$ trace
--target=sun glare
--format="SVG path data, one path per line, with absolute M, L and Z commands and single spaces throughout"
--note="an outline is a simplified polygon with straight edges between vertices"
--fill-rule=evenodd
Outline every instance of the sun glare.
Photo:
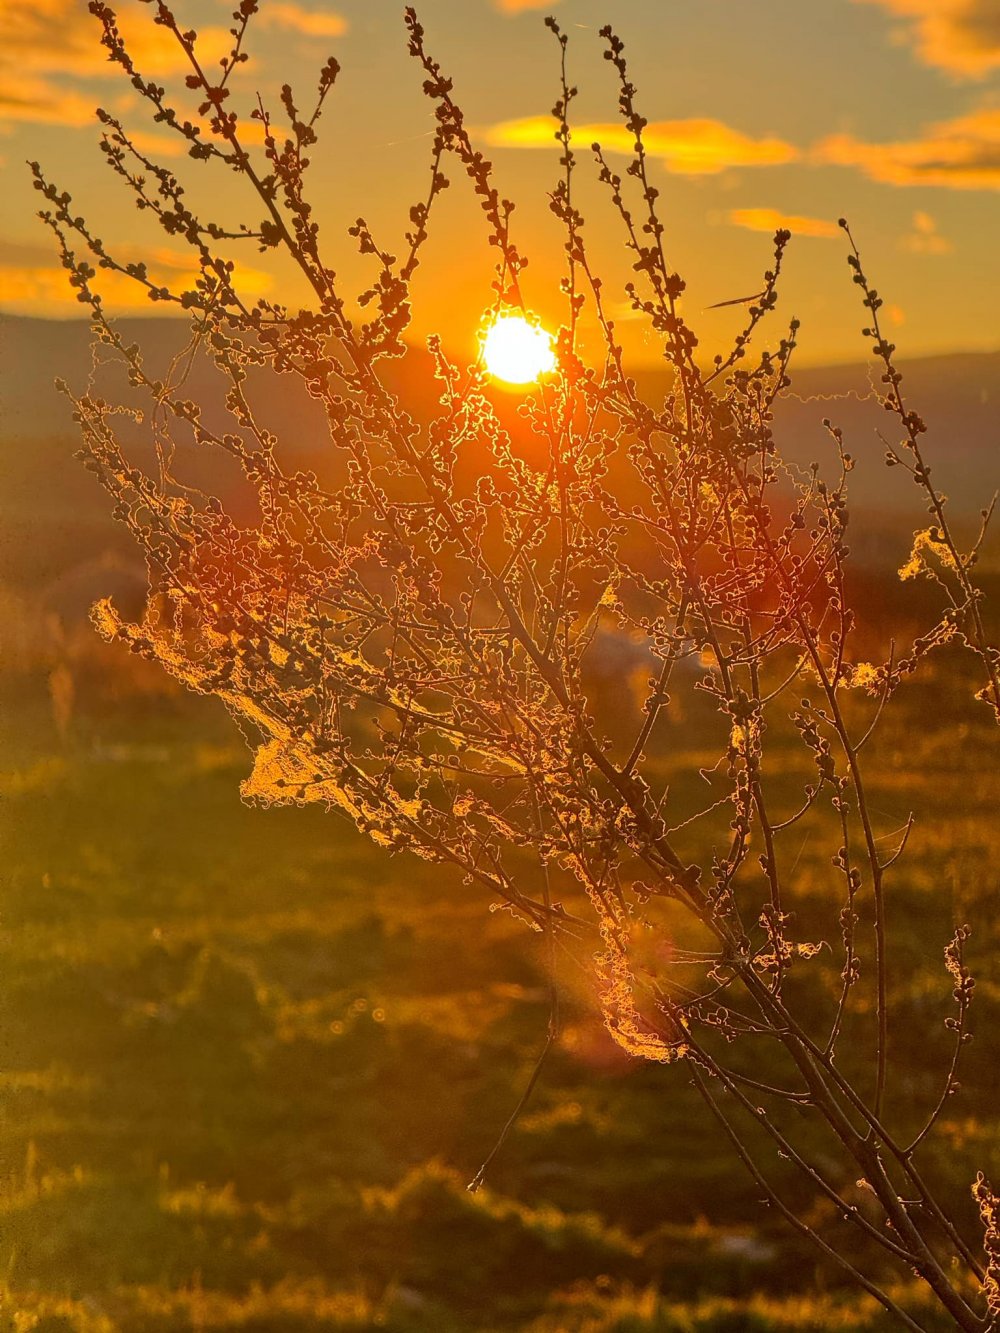
M 483 354 L 486 367 L 491 375 L 510 384 L 522 385 L 535 381 L 543 374 L 555 368 L 555 359 L 551 335 L 541 327 L 531 323 L 521 315 L 510 314 L 498 317 L 489 328 L 483 340 Z

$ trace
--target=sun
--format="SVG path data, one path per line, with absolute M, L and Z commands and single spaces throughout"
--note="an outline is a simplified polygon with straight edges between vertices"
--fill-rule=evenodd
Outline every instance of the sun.
M 492 376 L 512 384 L 521 385 L 536 381 L 541 375 L 554 369 L 556 363 L 551 334 L 517 313 L 498 316 L 488 329 L 483 339 L 482 348 L 486 368 Z

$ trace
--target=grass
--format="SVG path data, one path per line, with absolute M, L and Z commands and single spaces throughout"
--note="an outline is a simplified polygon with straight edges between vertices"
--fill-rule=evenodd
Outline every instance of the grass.
M 873 1331 L 887 1327 L 874 1305 L 848 1291 L 766 1212 L 708 1124 L 682 1069 L 635 1065 L 613 1048 L 586 1002 L 586 988 L 568 963 L 565 1040 L 480 1194 L 465 1189 L 514 1104 L 545 1036 L 547 1000 L 541 952 L 520 926 L 434 866 L 385 858 L 346 826 L 316 810 L 249 811 L 237 796 L 248 758 L 220 708 L 153 688 L 110 652 L 78 662 L 75 708 L 53 713 L 44 672 L 9 674 L 5 828 L 2 1211 L 3 1333 L 183 1333 L 212 1329 L 280 1333 L 381 1329 L 406 1333 L 755 1333 L 791 1329 Z M 900 1110 L 925 1105 L 935 1086 L 926 1056 L 945 1052 L 949 989 L 940 954 L 955 919 L 974 919 L 973 962 L 979 976 L 970 1087 L 947 1112 L 943 1148 L 927 1167 L 964 1200 L 976 1166 L 1000 1176 L 997 1118 L 985 1072 L 997 1061 L 997 868 L 991 854 L 998 784 L 974 744 L 987 723 L 945 688 L 952 666 L 944 662 L 882 737 L 872 801 L 886 831 L 918 812 L 913 850 L 892 890 L 891 925 L 904 964 L 895 972 L 893 1046 Z M 823 904 L 831 876 L 821 843 L 805 829 L 799 868 L 803 918 Z M 678 720 L 674 763 L 697 760 L 700 720 Z M 922 726 L 931 702 L 944 727 Z

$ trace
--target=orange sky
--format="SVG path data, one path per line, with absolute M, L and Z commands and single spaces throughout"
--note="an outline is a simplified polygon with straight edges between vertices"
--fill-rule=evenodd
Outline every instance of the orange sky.
M 560 320 L 560 239 L 546 199 L 559 171 L 550 110 L 557 91 L 557 49 L 541 18 L 554 12 L 570 35 L 580 202 L 620 328 L 637 358 L 655 360 L 658 347 L 629 309 L 620 286 L 630 274 L 619 228 L 594 182 L 589 143 L 598 138 L 616 167 L 625 168 L 630 136 L 620 127 L 612 68 L 602 60 L 598 28 L 610 18 L 626 43 L 667 228 L 668 256 L 689 282 L 683 308 L 711 355 L 739 325 L 739 311 L 707 307 L 757 290 L 776 225 L 794 231 L 780 311 L 802 319 L 802 363 L 855 359 L 863 354 L 860 311 L 835 219 L 847 214 L 885 302 L 890 331 L 906 354 L 1000 346 L 997 224 L 1000 213 L 1000 4 L 991 0 L 618 0 L 429 0 L 418 6 L 430 48 L 452 76 L 476 140 L 495 163 L 500 190 L 517 201 L 514 238 L 531 259 L 524 283 L 526 298 L 552 326 Z M 0 141 L 5 187 L 0 198 L 0 310 L 67 318 L 80 313 L 40 225 L 24 159 L 38 157 L 116 254 L 145 260 L 166 281 L 185 276 L 184 252 L 153 228 L 102 164 L 93 111 L 100 104 L 124 118 L 144 150 L 187 175 L 192 202 L 209 207 L 219 222 L 259 221 L 252 199 L 216 166 L 185 160 L 100 49 L 84 0 L 0 0 Z M 277 112 L 280 83 L 291 82 L 305 104 L 323 59 L 333 52 L 345 68 L 327 108 L 312 171 L 314 200 L 332 265 L 342 274 L 345 295 L 364 286 L 366 275 L 345 229 L 362 213 L 388 248 L 399 246 L 409 205 L 422 197 L 433 121 L 418 69 L 406 54 L 400 5 L 393 0 L 261 0 L 234 104 L 248 113 L 258 91 Z M 477 209 L 452 166 L 453 187 L 441 199 L 414 292 L 414 334 L 440 331 L 452 347 L 471 349 L 489 290 L 492 259 Z M 118 8 L 139 68 L 172 88 L 183 86 L 179 54 L 151 20 L 154 7 L 125 0 Z M 292 274 L 249 248 L 237 250 L 245 291 L 295 304 L 308 298 Z M 232 2 L 179 0 L 178 16 L 198 29 L 206 56 L 215 59 L 224 47 Z M 145 293 L 120 281 L 105 283 L 106 303 L 120 313 L 148 313 Z

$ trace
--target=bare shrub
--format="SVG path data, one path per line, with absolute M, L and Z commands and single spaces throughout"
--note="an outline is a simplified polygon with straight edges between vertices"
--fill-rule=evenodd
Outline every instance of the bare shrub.
M 774 405 L 788 386 L 798 324 L 752 359 L 748 348 L 775 307 L 788 232 L 776 233 L 773 262 L 729 354 L 700 365 L 697 337 L 678 307 L 685 283 L 670 265 L 621 40 L 602 30 L 634 152 L 622 179 L 595 143 L 592 155 L 635 265 L 628 298 L 663 350 L 665 396 L 646 401 L 628 372 L 575 200 L 565 34 L 549 19 L 563 62 L 555 119 L 561 173 L 550 202 L 565 235 L 565 321 L 557 336 L 557 362 L 510 419 L 496 408 L 483 365 L 458 366 L 430 339 L 430 420 L 391 387 L 386 366 L 406 353 L 410 287 L 450 161 L 474 188 L 496 256 L 495 310 L 526 309 L 511 214 L 410 9 L 405 26 L 436 116 L 426 197 L 412 206 L 401 257 L 381 247 L 362 217 L 350 231 L 374 275 L 352 319 L 321 241 L 305 189 L 318 120 L 339 68 L 328 60 L 308 113 L 282 89 L 286 136 L 259 105 L 260 150 L 227 104 L 257 0 L 241 0 L 221 72 L 211 74 L 165 2 L 152 9 L 186 54 L 198 111 L 186 117 L 134 64 L 108 5 L 92 3 L 108 53 L 202 169 L 234 171 L 263 222 L 231 227 L 193 213 L 179 178 L 146 155 L 112 114 L 101 111 L 105 160 L 145 213 L 192 249 L 200 275 L 185 291 L 158 286 L 141 263 L 120 264 L 35 163 L 44 212 L 103 350 L 147 397 L 156 462 L 143 468 L 126 452 L 119 409 L 92 392 L 73 397 L 83 458 L 146 556 L 150 589 L 144 616 L 130 624 L 106 601 L 93 610 L 98 631 L 227 707 L 256 755 L 243 797 L 258 804 L 321 802 L 389 850 L 437 861 L 541 933 L 550 952 L 554 1006 L 545 1051 L 558 1039 L 557 959 L 596 953 L 596 986 L 608 1032 L 633 1057 L 683 1065 L 732 1147 L 777 1209 L 909 1328 L 920 1327 L 889 1294 L 894 1271 L 916 1270 L 962 1329 L 986 1328 L 996 1309 L 994 1238 L 985 1264 L 964 1230 L 971 1207 L 937 1198 L 920 1166 L 965 1048 L 972 992 L 961 926 L 945 950 L 954 989 L 953 1051 L 936 1104 L 885 1113 L 891 1086 L 887 891 L 910 826 L 887 852 L 866 792 L 864 749 L 900 686 L 940 644 L 964 644 L 983 668 L 982 699 L 1000 715 L 1000 654 L 987 640 L 973 569 L 978 548 L 960 550 L 920 448 L 924 425 L 910 408 L 853 240 L 850 257 L 899 440 L 886 461 L 909 472 L 932 512 L 903 573 L 937 581 L 942 614 L 902 655 L 871 663 L 851 655 L 855 616 L 846 596 L 849 452 L 830 423 L 837 478 L 787 465 L 772 438 Z M 190 311 L 190 347 L 159 380 L 102 312 L 99 269 L 127 274 L 156 300 Z M 282 442 L 253 405 L 255 376 L 290 377 L 324 413 L 330 442 L 321 472 L 283 467 Z M 315 295 L 307 310 L 242 298 L 229 255 L 238 243 L 289 255 Z M 234 458 L 259 505 L 259 520 L 239 522 L 220 500 L 175 475 L 178 442 Z M 822 920 L 799 932 L 795 850 L 804 826 L 825 839 L 833 869 Z M 601 644 L 627 636 L 654 665 L 640 697 L 598 702 Z M 703 719 L 714 765 L 676 762 L 665 721 L 675 692 Z M 775 1150 L 834 1208 L 829 1229 L 810 1225 L 770 1178 Z M 183 392 L 186 367 L 195 354 L 212 359 L 225 388 L 223 427 Z M 577 355 L 577 321 L 589 301 L 606 340 L 600 367 Z M 982 1179 L 974 1188 L 992 1239 L 995 1200 Z

